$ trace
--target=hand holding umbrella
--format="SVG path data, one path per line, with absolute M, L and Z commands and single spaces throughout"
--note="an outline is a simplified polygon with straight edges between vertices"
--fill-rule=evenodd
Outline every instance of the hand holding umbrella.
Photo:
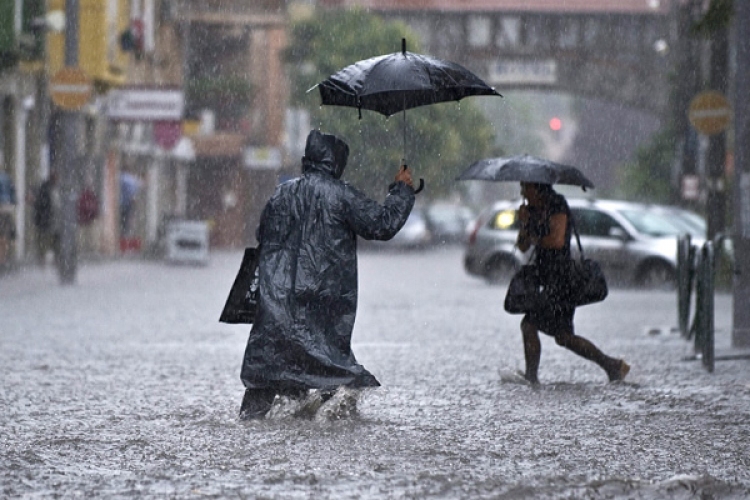
M 414 188 L 413 182 L 411 174 L 406 165 L 402 165 L 399 171 L 395 177 L 395 182 L 402 182 L 406 183 L 410 187 Z M 420 187 L 416 192 L 421 191 L 423 187 L 423 181 L 424 180 L 420 179 Z

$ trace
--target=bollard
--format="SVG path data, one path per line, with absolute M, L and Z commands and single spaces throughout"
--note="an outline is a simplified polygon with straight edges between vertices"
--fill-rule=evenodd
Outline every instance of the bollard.
M 707 241 L 703 246 L 702 250 L 703 272 L 703 280 L 705 281 L 704 298 L 702 305 L 704 312 L 704 330 L 702 351 L 702 364 L 710 374 L 714 371 L 714 297 L 715 273 L 715 255 L 713 241 Z
M 704 300 L 705 290 L 704 281 L 702 276 L 703 264 L 703 251 L 697 253 L 695 264 L 695 309 L 692 323 L 687 338 L 688 340 L 692 339 L 694 343 L 694 351 L 697 355 L 702 349 L 704 325 L 704 311 L 701 306 Z
M 696 356 L 700 355 L 704 367 L 710 372 L 714 372 L 714 284 L 715 264 L 713 242 L 707 241 L 701 248 L 696 268 L 696 308 L 695 315 L 691 331 L 694 341 L 694 351 Z
M 682 336 L 688 339 L 690 334 L 689 325 L 691 294 L 693 285 L 694 265 L 695 254 L 694 248 L 691 244 L 691 237 L 689 233 L 678 237 L 677 256 L 677 295 L 678 317 L 678 327 Z

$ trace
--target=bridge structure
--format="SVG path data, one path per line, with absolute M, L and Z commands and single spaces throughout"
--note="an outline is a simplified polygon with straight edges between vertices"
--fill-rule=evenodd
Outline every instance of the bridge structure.
M 671 2 L 666 0 L 451 0 L 320 0 L 321 5 L 332 7 L 361 7 L 391 20 L 400 20 L 417 32 L 422 42 L 421 52 L 460 63 L 476 73 L 498 89 L 527 89 L 552 91 L 614 102 L 663 117 L 669 110 L 669 69 L 672 65 L 670 48 L 676 43 L 671 13 Z

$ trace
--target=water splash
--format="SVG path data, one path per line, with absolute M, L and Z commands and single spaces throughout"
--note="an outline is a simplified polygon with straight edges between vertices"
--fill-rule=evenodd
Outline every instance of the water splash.
M 361 391 L 345 387 L 340 387 L 334 393 L 317 390 L 310 390 L 303 398 L 296 398 L 285 396 L 278 396 L 266 417 L 269 420 L 301 419 L 314 420 L 320 422 L 333 421 L 352 418 L 358 415 L 357 405 Z
M 533 386 L 528 380 L 526 380 L 523 373 L 517 370 L 499 370 L 500 381 L 503 383 L 519 384 L 522 385 Z
M 317 412 L 315 416 L 315 421 L 333 421 L 354 418 L 358 416 L 358 403 L 361 394 L 360 390 L 344 387 L 340 387 L 329 400 L 324 403 Z

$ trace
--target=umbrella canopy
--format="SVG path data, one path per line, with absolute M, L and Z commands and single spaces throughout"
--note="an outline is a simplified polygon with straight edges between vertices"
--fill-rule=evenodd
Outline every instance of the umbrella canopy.
M 548 160 L 528 155 L 516 155 L 518 156 L 491 158 L 480 160 L 474 163 L 458 176 L 456 180 L 479 180 L 503 182 L 524 182 L 546 184 L 558 184 L 575 185 L 584 188 L 593 188 L 594 184 L 577 168 Z
M 406 51 L 405 40 L 402 40 L 402 51 L 360 61 L 348 66 L 316 85 L 319 90 L 323 104 L 353 107 L 359 109 L 366 109 L 390 116 L 400 111 L 421 106 L 450 101 L 458 101 L 464 97 L 482 95 L 502 96 L 469 70 L 455 63 Z

